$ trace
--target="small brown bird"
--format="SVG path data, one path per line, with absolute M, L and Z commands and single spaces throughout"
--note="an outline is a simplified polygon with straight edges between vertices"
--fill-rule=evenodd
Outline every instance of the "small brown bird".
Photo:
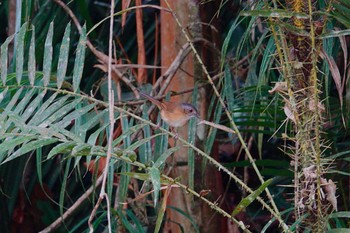
M 174 127 L 180 127 L 186 124 L 188 120 L 192 118 L 193 117 L 199 118 L 199 114 L 197 110 L 193 105 L 186 103 L 180 103 L 165 101 L 160 101 L 142 92 L 139 92 L 141 96 L 142 96 L 157 106 L 160 110 L 161 117 L 169 126 Z

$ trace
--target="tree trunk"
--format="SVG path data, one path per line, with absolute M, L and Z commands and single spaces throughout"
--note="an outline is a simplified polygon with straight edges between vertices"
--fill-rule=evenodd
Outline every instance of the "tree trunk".
M 212 18 L 216 10 L 211 8 L 212 13 L 207 14 L 207 9 L 201 7 L 197 1 L 168 1 L 172 9 L 180 21 L 186 32 L 190 35 L 191 39 L 204 38 L 210 41 L 214 40 L 213 44 L 219 45 L 218 40 L 218 32 L 211 31 L 211 26 L 207 27 L 203 26 L 202 19 L 209 22 Z M 176 207 L 190 216 L 200 228 L 200 232 L 225 232 L 224 227 L 226 224 L 217 216 L 213 216 L 214 212 L 204 203 L 192 198 L 189 194 L 180 189 L 172 189 L 168 202 L 168 206 Z M 161 65 L 167 68 L 171 64 L 182 46 L 187 43 L 187 39 L 181 30 L 172 14 L 162 11 L 161 14 L 161 54 L 162 60 Z M 183 63 L 170 84 L 168 90 L 178 92 L 189 89 L 194 87 L 195 82 L 206 78 L 203 74 L 203 70 L 196 57 L 191 53 Z M 222 183 L 217 181 L 221 179 L 220 173 L 209 167 L 210 173 L 215 175 L 206 176 L 207 173 L 202 173 L 202 157 L 195 156 L 195 191 L 199 192 L 203 189 L 209 189 L 218 191 L 210 193 L 212 202 L 218 198 L 222 189 Z M 167 211 L 167 220 L 165 225 L 164 232 L 170 233 L 191 232 L 196 232 L 190 220 L 179 212 L 168 208 Z M 188 184 L 189 170 L 188 165 L 188 147 L 183 147 L 173 157 L 173 167 L 171 171 L 171 177 L 180 177 L 183 184 Z M 213 47 L 201 46 L 205 43 L 199 44 L 194 44 L 210 72 L 218 68 L 218 57 L 216 53 L 213 57 Z M 207 107 L 207 99 L 208 93 L 206 89 L 202 88 L 198 93 L 197 102 L 201 117 L 205 118 Z M 172 101 L 187 102 L 191 102 L 191 93 L 174 97 Z M 204 133 L 203 129 L 199 129 L 200 137 L 196 139 L 196 145 L 200 148 L 204 147 Z M 188 126 L 178 129 L 179 136 L 183 138 L 187 138 Z M 167 8 L 167 3 L 161 0 L 161 6 Z M 217 147 L 215 149 L 217 155 Z

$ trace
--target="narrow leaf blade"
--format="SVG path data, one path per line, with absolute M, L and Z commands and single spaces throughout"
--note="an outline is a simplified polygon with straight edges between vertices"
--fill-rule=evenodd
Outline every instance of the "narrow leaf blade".
M 266 188 L 273 180 L 274 179 L 270 179 L 266 181 L 265 181 L 259 188 L 245 198 L 240 201 L 240 202 L 233 211 L 231 215 L 233 217 L 240 213 L 240 212 L 252 203 Z
M 60 53 L 58 62 L 57 75 L 57 87 L 59 90 L 62 86 L 66 73 L 68 61 L 68 57 L 70 40 L 71 23 L 68 23 L 67 27 L 66 27 L 64 35 L 60 49 Z
M 32 35 L 29 50 L 28 70 L 28 77 L 31 85 L 34 86 L 35 76 L 36 67 L 35 52 L 35 28 L 36 27 L 32 26 Z
M 44 55 L 43 68 L 43 83 L 45 87 L 47 86 L 50 80 L 50 75 L 51 71 L 52 61 L 53 50 L 52 46 L 53 30 L 53 22 L 51 22 L 50 25 L 47 35 L 45 43 Z
M 23 70 L 24 50 L 24 42 L 27 24 L 28 23 L 24 23 L 19 31 L 19 32 L 17 36 L 17 40 L 16 57 L 16 79 L 18 84 L 20 84 L 21 80 L 22 80 Z
M 86 45 L 86 25 L 84 25 L 82 29 L 82 33 L 80 37 L 76 55 L 73 73 L 73 88 L 74 92 L 77 92 L 79 88 L 80 83 L 82 76 L 84 66 L 84 62 Z
M 160 173 L 159 169 L 153 166 L 153 167 L 150 168 L 149 173 L 151 181 L 153 185 L 154 191 L 154 196 L 153 200 L 154 202 L 154 206 L 156 206 L 159 198 L 159 194 L 161 186 L 160 177 Z
M 8 60 L 8 46 L 9 44 L 13 39 L 15 35 L 10 35 L 6 40 L 1 46 L 1 58 L 0 56 L 1 62 L 1 77 L 2 83 L 5 87 L 6 83 L 7 76 Z

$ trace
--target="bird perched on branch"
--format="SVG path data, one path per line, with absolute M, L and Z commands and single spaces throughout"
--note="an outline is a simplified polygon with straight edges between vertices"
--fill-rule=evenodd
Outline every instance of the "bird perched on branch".
M 160 110 L 161 117 L 169 126 L 174 127 L 180 127 L 186 124 L 188 120 L 192 118 L 193 117 L 199 118 L 199 114 L 197 110 L 193 105 L 186 103 L 181 103 L 165 101 L 160 101 L 140 91 L 139 92 L 141 96 L 142 96 L 157 106 Z

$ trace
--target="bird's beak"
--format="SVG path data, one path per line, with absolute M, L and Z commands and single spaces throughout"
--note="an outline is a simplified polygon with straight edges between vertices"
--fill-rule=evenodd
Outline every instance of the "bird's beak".
M 198 119 L 200 119 L 200 116 L 198 112 L 196 112 L 195 117 Z

